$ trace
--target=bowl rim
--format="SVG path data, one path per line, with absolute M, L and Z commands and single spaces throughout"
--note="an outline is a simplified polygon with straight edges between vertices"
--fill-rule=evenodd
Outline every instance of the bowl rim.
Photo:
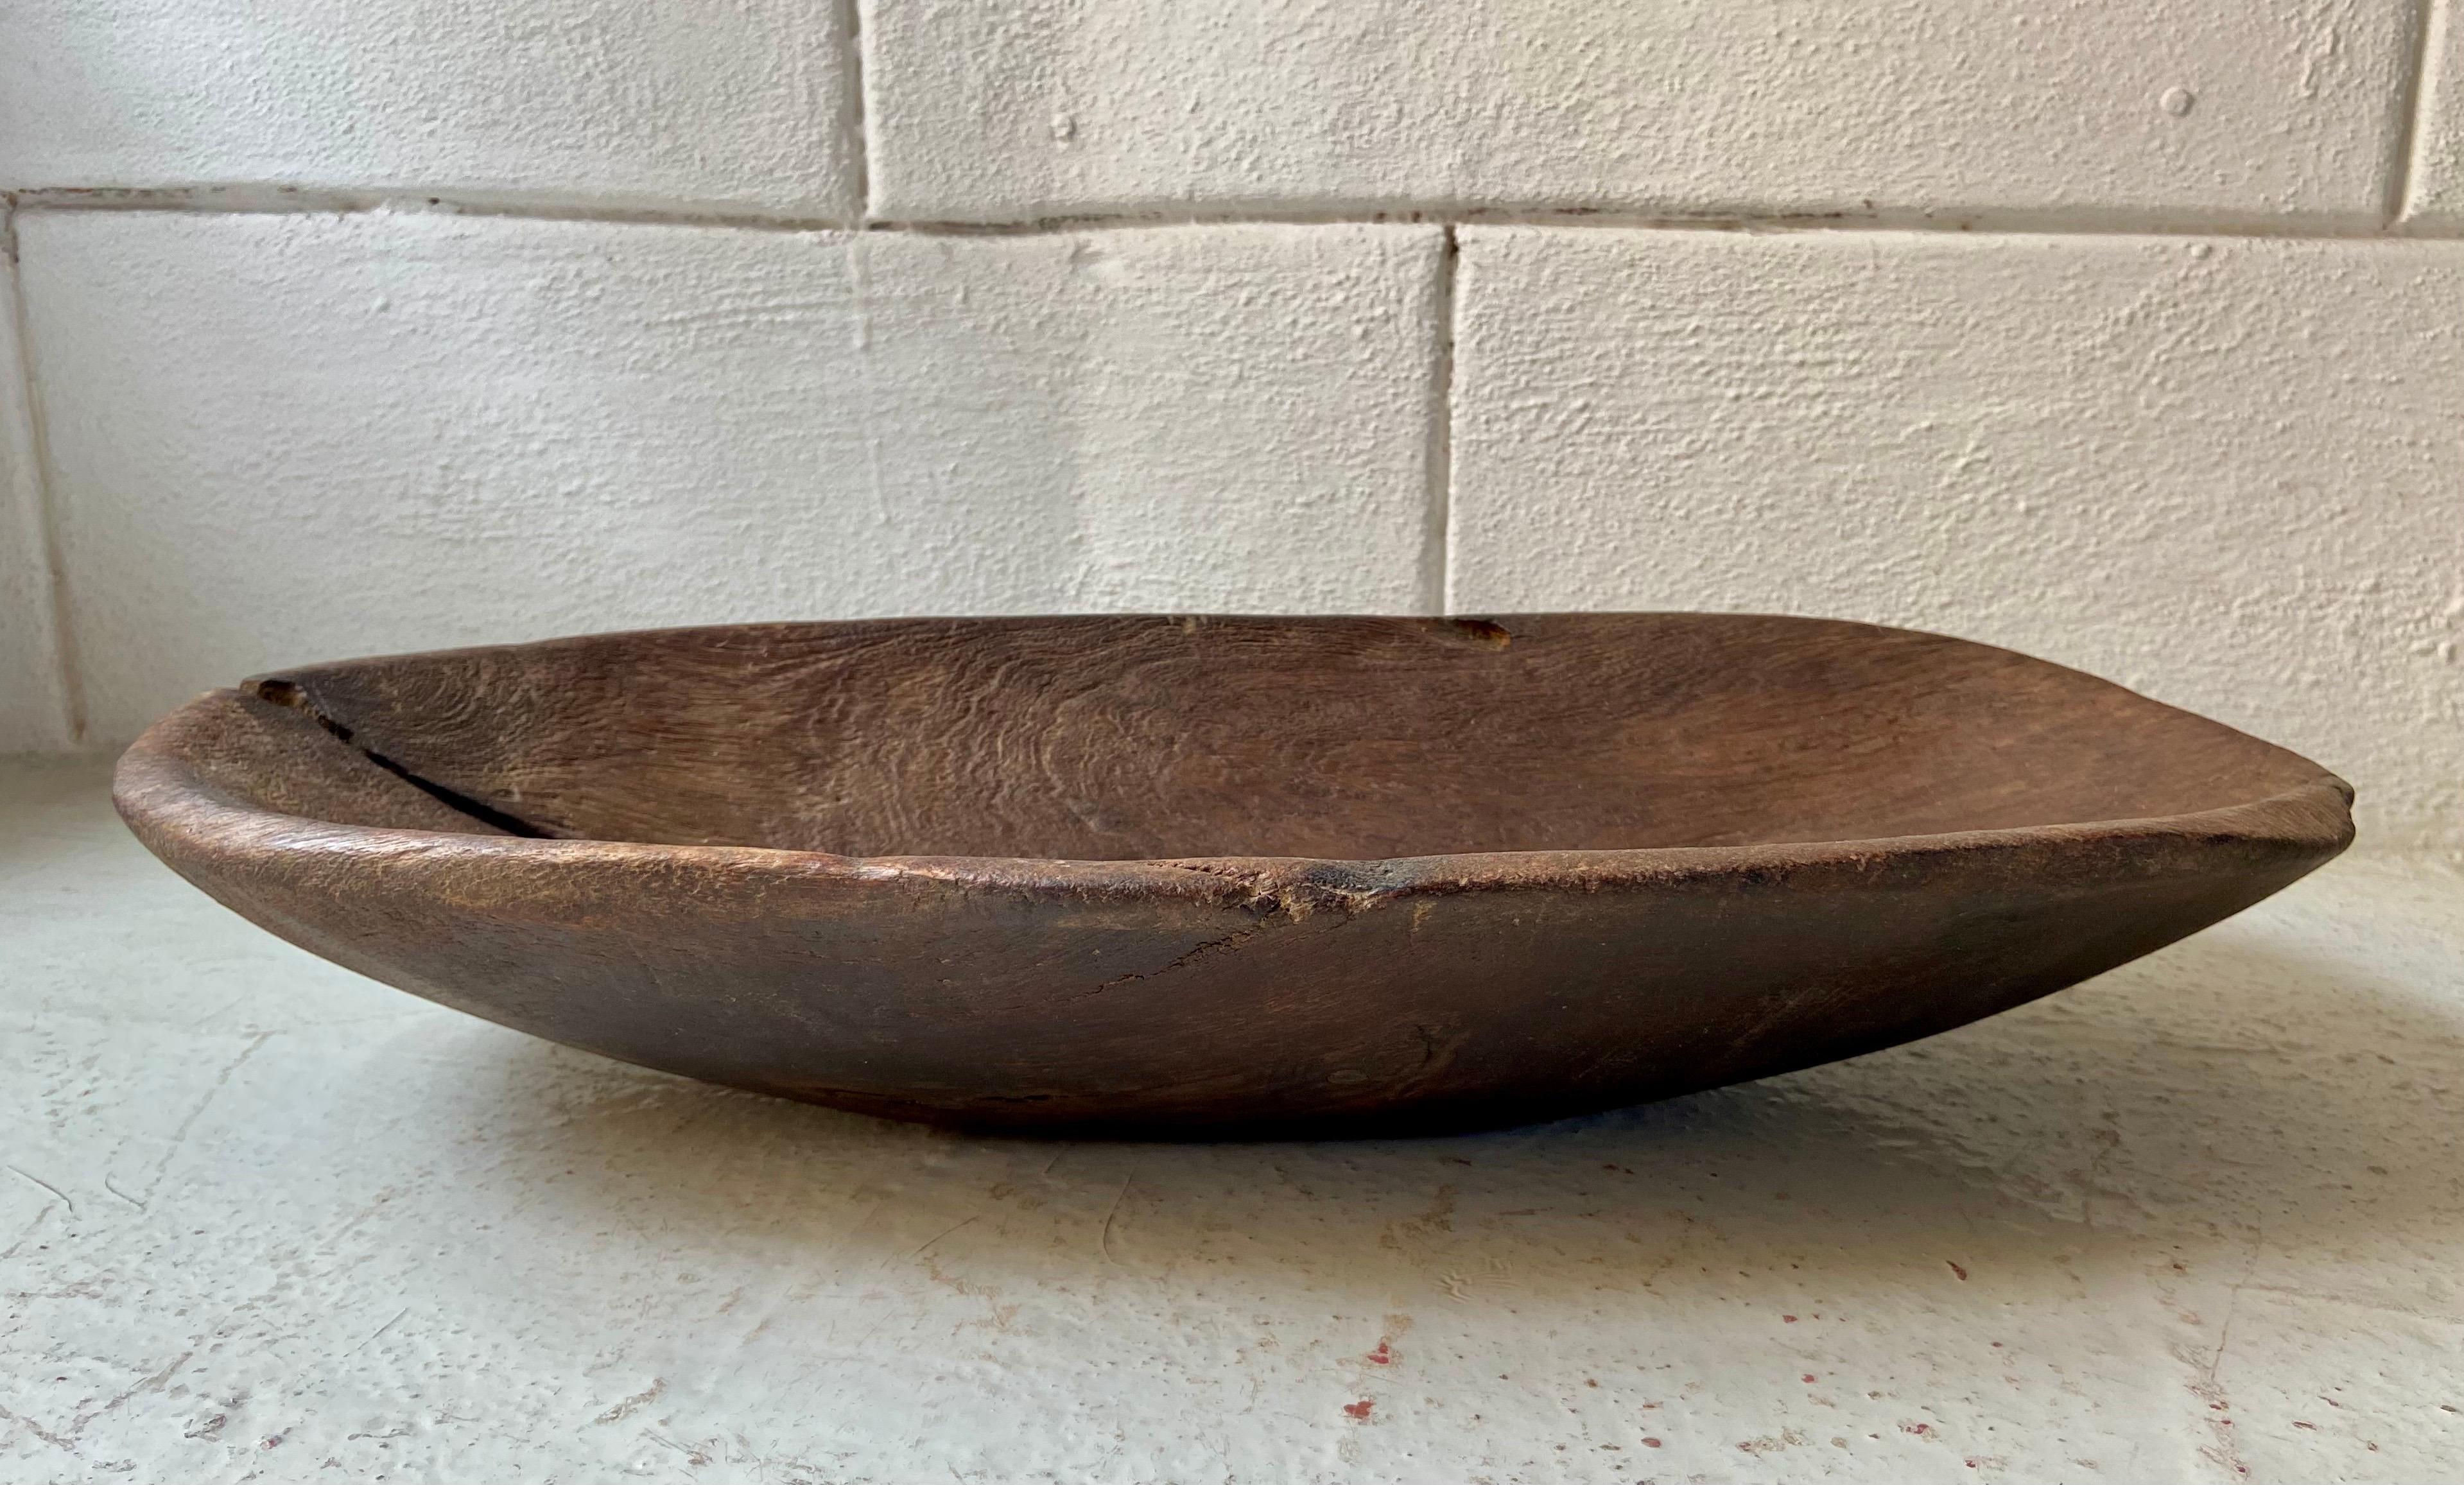
M 2245 737 L 2237 728 L 2025 651 L 1929 630 L 1802 613 L 1668 610 L 1504 610 L 1448 614 L 1130 612 L 871 616 L 845 619 L 764 620 L 625 629 L 319 661 L 264 671 L 197 695 L 156 720 L 122 753 L 114 770 L 115 808 L 146 839 L 178 819 L 177 834 L 215 854 L 227 854 L 244 837 L 277 854 L 392 853 L 601 865 L 693 863 L 795 875 L 934 881 L 970 889 L 1064 888 L 1074 892 L 1220 895 L 1226 885 L 1366 900 L 1397 893 L 1677 883 L 1827 866 L 1867 871 L 1881 864 L 2025 850 L 2070 852 L 2124 841 L 2242 845 L 2327 859 L 2353 842 L 2352 785 L 2308 758 L 2253 737 L 2312 770 L 2307 778 L 2273 792 L 2197 811 L 1909 834 L 1724 845 L 1458 852 L 1390 857 L 1219 855 L 1098 858 L 933 854 L 855 855 L 748 843 L 667 843 L 353 824 L 291 813 L 232 795 L 204 778 L 171 739 L 224 698 L 265 698 L 259 687 L 325 670 L 640 638 L 931 625 L 1030 626 L 1116 623 L 1327 625 L 1366 622 L 1494 627 L 1539 619 L 1681 618 L 1797 625 L 1922 638 L 1992 652 L 2117 687 L 2145 704 Z M 440 800 L 482 827 L 483 814 Z M 312 707 L 306 717 L 332 730 Z
M 221 698 L 247 694 L 219 687 L 185 702 L 148 728 L 117 760 L 112 795 L 119 813 L 150 848 L 181 846 L 179 854 L 233 857 L 448 858 L 460 865 L 505 859 L 580 869 L 697 866 L 724 872 L 943 884 L 967 890 L 1065 892 L 1072 896 L 1268 897 L 1362 905 L 1399 895 L 1500 890 L 1586 890 L 1768 876 L 1824 867 L 1858 872 L 1980 854 L 2076 853 L 2133 841 L 2154 846 L 2243 845 L 2300 855 L 2333 856 L 2353 840 L 2352 786 L 2327 769 L 2270 795 L 2186 813 L 1902 835 L 1718 845 L 1455 853 L 1378 858 L 1212 855 L 1122 858 L 895 854 L 861 856 L 754 844 L 674 844 L 580 837 L 543 837 L 354 824 L 292 813 L 237 797 L 203 777 L 169 736 Z

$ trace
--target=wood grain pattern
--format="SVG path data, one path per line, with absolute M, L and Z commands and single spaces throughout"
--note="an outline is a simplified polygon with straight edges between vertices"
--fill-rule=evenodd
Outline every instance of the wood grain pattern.
M 1868 626 L 1753 615 L 1596 614 L 1460 619 L 1031 618 L 745 626 L 605 636 L 293 669 L 202 698 L 152 728 L 121 764 L 119 804 L 148 848 L 228 905 L 325 957 L 445 1004 L 612 1056 L 818 1102 L 961 1124 L 1162 1135 L 1466 1128 L 1659 1097 L 1891 1045 L 2049 993 L 2239 910 L 2335 855 L 2350 839 L 2347 787 L 2299 756 L 2075 672 L 1977 644 Z

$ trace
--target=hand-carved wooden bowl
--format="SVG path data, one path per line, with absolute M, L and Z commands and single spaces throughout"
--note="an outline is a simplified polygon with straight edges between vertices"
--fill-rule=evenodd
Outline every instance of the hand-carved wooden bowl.
M 120 764 L 117 802 L 147 847 L 226 905 L 317 954 L 426 997 L 557 1041 L 706 1079 L 872 1113 L 952 1123 L 1161 1136 L 1463 1128 L 1534 1119 L 1683 1093 L 1880 1049 L 2016 1006 L 2145 953 L 2267 897 L 2349 842 L 2348 787 L 2302 757 L 2079 673 L 1975 643 L 1848 623 L 1729 615 L 1594 614 L 1466 619 L 1060 617 L 767 625 L 612 635 L 301 668 L 206 695 L 156 724 Z

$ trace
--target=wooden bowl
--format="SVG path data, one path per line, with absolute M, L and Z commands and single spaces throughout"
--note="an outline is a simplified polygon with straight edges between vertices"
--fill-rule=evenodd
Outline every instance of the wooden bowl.
M 1456 1129 L 1538 1119 L 1750 1079 L 1924 1036 L 2034 999 L 2154 949 L 2275 893 L 2350 840 L 2349 787 L 2300 756 L 2084 675 L 1977 643 L 1849 623 L 1737 615 L 1580 614 L 1484 619 L 1089 617 L 781 624 L 609 635 L 297 668 L 206 695 L 154 725 L 120 762 L 117 804 L 150 850 L 220 901 L 312 952 L 422 996 L 556 1041 L 705 1079 L 882 1115 L 951 1123 L 1153 1136 Z

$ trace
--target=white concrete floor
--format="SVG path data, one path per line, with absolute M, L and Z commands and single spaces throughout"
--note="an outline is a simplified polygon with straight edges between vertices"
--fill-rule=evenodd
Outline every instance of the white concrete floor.
M 2349 858 L 2233 921 L 2052 1000 L 1916 1047 L 1683 1101 L 1499 1136 L 1422 1141 L 1177 1147 L 968 1140 L 722 1091 L 559 1049 L 425 1004 L 317 961 L 230 916 L 150 861 L 111 818 L 99 766 L 21 765 L 0 777 L 0 1480 L 879 1481 L 2451 1481 L 2464 1474 L 2464 1205 L 2456 1149 L 2464 1095 L 2464 877 L 2438 863 Z

